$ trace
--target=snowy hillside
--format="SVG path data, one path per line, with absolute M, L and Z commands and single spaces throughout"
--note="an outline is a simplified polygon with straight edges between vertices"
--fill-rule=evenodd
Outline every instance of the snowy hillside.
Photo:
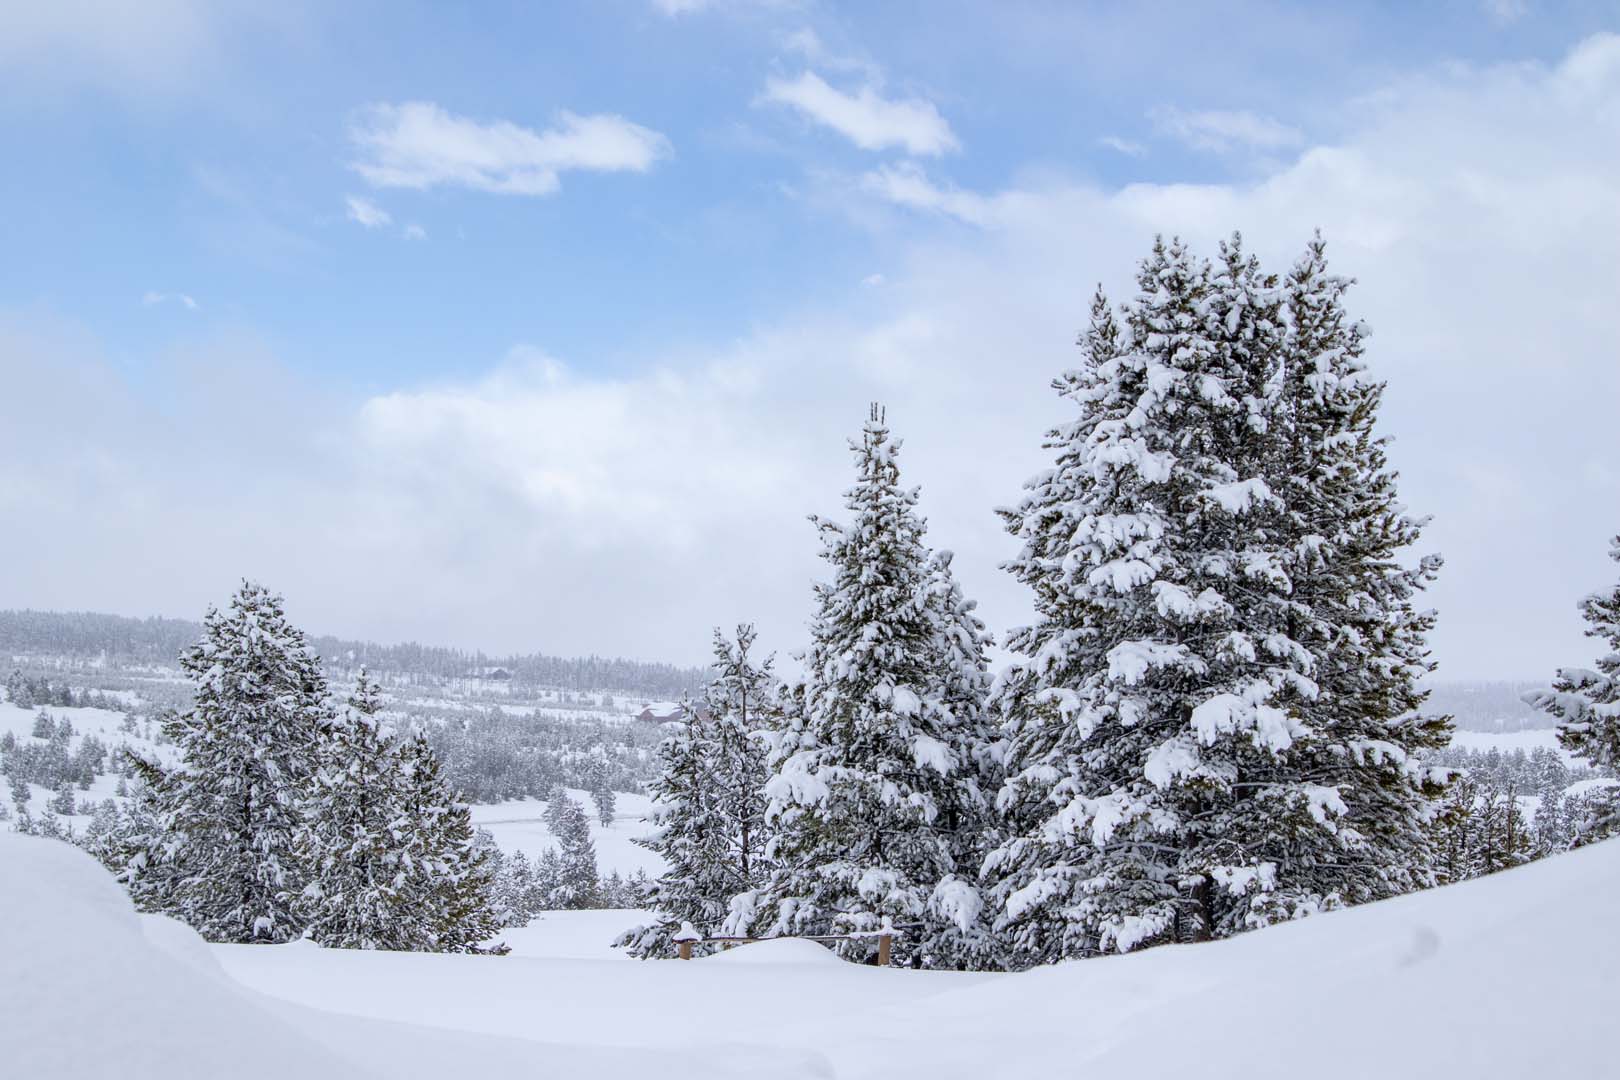
M 603 875 L 615 872 L 627 877 L 639 870 L 656 877 L 663 869 L 662 860 L 654 853 L 634 843 L 634 839 L 645 835 L 650 828 L 642 821 L 650 806 L 648 798 L 639 794 L 619 793 L 613 823 L 604 827 L 593 814 L 589 821 L 599 869 Z M 474 826 L 489 832 L 503 853 L 523 852 L 531 860 L 558 845 L 545 820 L 547 804 L 544 800 L 522 799 L 493 804 L 474 804 L 471 808 Z M 566 789 L 569 796 L 583 805 L 590 805 L 590 793 L 580 789 Z
M 121 891 L 89 857 L 64 844 L 4 833 L 0 838 L 0 947 L 10 977 L 0 982 L 0 1034 L 13 1075 L 66 1078 L 303 1077 L 498 1075 L 611 1078 L 646 1077 L 1298 1077 L 1332 1080 L 1372 1077 L 1597 1078 L 1613 1075 L 1611 1026 L 1620 991 L 1603 959 L 1620 949 L 1609 901 L 1620 886 L 1620 843 L 1601 844 L 1483 879 L 1205 945 L 1170 947 L 1007 975 L 918 972 L 849 966 L 803 941 L 751 945 L 705 960 L 635 962 L 599 948 L 621 912 L 558 913 L 509 958 L 329 951 L 310 946 L 209 946 L 173 921 L 135 915 Z

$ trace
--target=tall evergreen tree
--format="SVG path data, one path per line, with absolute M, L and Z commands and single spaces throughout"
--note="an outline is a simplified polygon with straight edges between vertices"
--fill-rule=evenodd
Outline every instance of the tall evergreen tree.
M 196 685 L 192 707 L 163 719 L 163 734 L 178 747 L 182 762 L 171 770 L 143 760 L 139 764 L 159 827 L 152 848 L 136 864 L 137 875 L 152 873 L 160 888 L 135 887 L 136 896 L 189 923 L 208 940 L 226 942 L 283 942 L 298 936 L 304 927 L 299 898 L 309 877 L 297 845 L 302 826 L 301 795 L 309 789 L 332 718 L 324 676 L 302 633 L 287 622 L 280 599 L 256 583 L 245 582 L 224 613 L 212 608 L 204 620 L 204 639 L 181 656 L 181 667 Z
M 1558 736 L 1564 748 L 1610 774 L 1620 768 L 1620 585 L 1607 593 L 1595 593 L 1582 599 L 1578 606 L 1587 625 L 1586 635 L 1600 640 L 1605 650 L 1593 668 L 1561 668 L 1551 688 L 1526 694 L 1526 701 L 1559 719 Z M 1590 794 L 1584 802 L 1582 820 L 1577 824 L 1578 843 L 1586 843 L 1620 833 L 1620 787 Z M 1611 540 L 1611 558 L 1620 563 L 1620 535 Z
M 1179 242 L 1158 242 L 1138 273 L 1139 295 L 1119 319 L 1099 291 L 1082 344 L 1082 363 L 1053 384 L 1080 414 L 1048 435 L 1056 466 L 1030 482 L 1023 502 L 1003 515 L 1024 548 L 1007 567 L 1034 592 L 1038 620 L 1008 642 L 1019 656 L 995 691 L 1005 722 L 1007 780 L 997 798 L 1009 836 L 987 859 L 1005 929 L 1023 963 L 1214 936 L 1412 887 L 1426 873 L 1426 822 L 1436 790 L 1415 754 L 1444 741 L 1445 722 L 1414 718 L 1429 616 L 1412 611 L 1409 599 L 1435 567 L 1403 572 L 1390 557 L 1414 537 L 1417 526 L 1401 515 L 1372 425 L 1381 388 L 1359 381 L 1359 342 L 1336 306 L 1343 283 L 1323 281 L 1319 258 L 1284 288 L 1232 239 L 1215 267 L 1194 259 Z M 1359 673 L 1332 652 L 1347 649 L 1378 672 Z
M 961 882 L 952 835 L 940 826 L 948 808 L 970 804 L 959 789 L 973 779 L 971 750 L 957 744 L 955 721 L 940 694 L 943 662 L 929 589 L 929 558 L 915 492 L 900 486 L 897 451 L 881 412 L 875 405 L 859 442 L 850 444 L 857 461 L 858 480 L 845 496 L 851 519 L 846 526 L 815 518 L 833 580 L 819 585 L 802 698 L 786 711 L 776 736 L 767 817 L 777 831 L 767 853 L 777 864 L 765 885 L 736 899 L 727 926 L 759 936 L 873 932 L 889 921 L 914 927 L 896 946 L 899 962 L 933 963 L 925 948 L 944 927 L 933 893 L 942 882 Z M 858 940 L 842 947 L 847 956 L 870 956 L 872 943 Z M 968 909 L 958 898 L 946 906 L 954 913 Z
M 1318 233 L 1282 285 L 1288 328 L 1270 435 L 1275 452 L 1269 482 L 1285 509 L 1275 527 L 1285 539 L 1282 567 L 1290 586 L 1281 610 L 1283 632 L 1310 654 L 1309 683 L 1299 683 L 1284 701 L 1309 729 L 1285 753 L 1280 768 L 1325 801 L 1343 806 L 1328 829 L 1300 822 L 1284 855 L 1291 870 L 1286 881 L 1248 916 L 1252 926 L 1328 906 L 1379 899 L 1435 884 L 1429 822 L 1436 811 L 1445 773 L 1424 765 L 1423 758 L 1450 743 L 1450 721 L 1420 711 L 1428 693 L 1419 684 L 1433 669 L 1426 641 L 1435 613 L 1417 608 L 1415 599 L 1440 569 L 1439 555 L 1425 556 L 1409 569 L 1398 560 L 1418 541 L 1422 523 L 1405 513 L 1376 423 L 1385 385 L 1368 377 L 1363 357 L 1367 328 L 1349 317 L 1343 299 L 1353 280 L 1329 273 L 1324 242 Z
M 988 701 L 992 680 L 986 655 L 994 640 L 954 576 L 952 552 L 939 550 L 930 560 L 925 587 L 925 608 L 930 618 L 936 664 L 930 695 L 939 699 L 949 720 L 949 742 L 957 751 L 961 767 L 941 806 L 938 827 L 948 839 L 956 872 L 937 883 L 928 903 L 934 916 L 917 945 L 935 966 L 958 968 L 1000 968 L 1007 962 L 1006 951 L 993 928 L 993 913 L 987 906 L 978 883 L 978 871 L 994 843 L 991 800 L 1001 780 L 999 739 Z

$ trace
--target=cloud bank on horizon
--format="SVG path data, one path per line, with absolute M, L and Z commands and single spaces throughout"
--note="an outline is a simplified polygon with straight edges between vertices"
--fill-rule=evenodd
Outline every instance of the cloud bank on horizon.
M 9 585 L 0 605 L 194 615 L 249 574 L 286 593 L 295 618 L 315 630 L 486 647 L 702 660 L 710 626 L 757 619 L 772 648 L 796 648 L 818 566 L 808 512 L 836 515 L 865 402 L 886 402 L 931 531 L 998 632 L 1028 615 L 1017 585 L 996 568 L 1012 551 L 993 514 L 1043 462 L 1041 433 L 1065 414 L 1046 384 L 1068 363 L 1094 286 L 1128 300 L 1134 263 L 1157 233 L 1179 233 L 1206 252 L 1234 228 L 1279 271 L 1321 227 L 1337 270 L 1359 278 L 1351 304 L 1375 329 L 1368 361 L 1389 386 L 1384 421 L 1408 505 L 1434 517 L 1423 548 L 1444 553 L 1435 649 L 1445 677 L 1535 678 L 1589 658 L 1573 604 L 1610 577 L 1606 550 L 1620 493 L 1619 374 L 1611 343 L 1620 223 L 1620 34 L 1480 7 L 1477 56 L 1432 49 L 1393 65 L 1299 67 L 1292 98 L 1259 84 L 1207 92 L 1220 49 L 1187 53 L 1191 73 L 1120 96 L 1137 28 L 1014 4 L 984 25 L 901 26 L 816 4 L 666 3 L 605 8 L 556 27 L 435 26 L 438 62 L 399 65 L 399 39 L 344 52 L 342 15 L 203 12 L 172 0 L 164 9 L 216 82 L 184 86 L 133 61 L 109 83 L 107 27 L 33 12 L 0 15 L 0 39 L 28 32 L 86 69 L 0 63 L 0 86 L 35 86 L 86 185 L 127 152 L 95 141 L 109 113 L 149 130 L 157 158 L 119 205 L 93 212 L 44 167 L 14 182 L 41 205 L 137 218 L 154 241 L 130 246 L 109 219 L 70 237 L 24 232 L 20 264 L 0 275 L 0 497 Z M 308 84 L 244 103 L 298 49 L 314 72 Z M 1083 84 L 1054 57 L 1070 38 L 1104 69 Z M 0 106 L 13 141 L 37 135 L 37 119 Z M 524 29 L 553 64 L 502 51 Z

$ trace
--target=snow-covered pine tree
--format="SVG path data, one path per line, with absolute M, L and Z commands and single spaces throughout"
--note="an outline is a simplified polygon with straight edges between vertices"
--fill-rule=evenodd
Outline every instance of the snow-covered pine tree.
M 1428 693 L 1419 683 L 1433 668 L 1425 639 L 1435 615 L 1416 606 L 1417 596 L 1439 571 L 1439 555 L 1422 556 L 1412 568 L 1398 561 L 1417 542 L 1423 522 L 1405 513 L 1376 423 L 1385 385 L 1368 377 L 1363 359 L 1367 329 L 1349 317 L 1343 302 L 1352 280 L 1329 273 L 1323 239 L 1317 234 L 1282 285 L 1287 331 L 1266 434 L 1273 449 L 1268 484 L 1284 510 L 1271 525 L 1283 540 L 1281 570 L 1288 580 L 1278 630 L 1309 654 L 1308 677 L 1285 685 L 1280 704 L 1305 727 L 1251 783 L 1271 785 L 1256 789 L 1277 834 L 1287 832 L 1286 847 L 1268 846 L 1268 855 L 1284 871 L 1269 894 L 1255 897 L 1244 919 L 1252 927 L 1330 907 L 1379 899 L 1435 884 L 1430 823 L 1436 812 L 1446 772 L 1423 765 L 1424 756 L 1449 744 L 1449 719 L 1420 712 Z M 1257 267 L 1239 268 L 1236 241 L 1226 249 L 1226 279 L 1258 280 Z
M 752 655 L 757 633 L 753 624 L 739 624 L 731 641 L 716 628 L 713 638 L 714 676 L 705 691 L 702 709 L 708 714 L 706 728 L 711 741 L 710 780 L 717 792 L 712 804 L 718 818 L 724 849 L 720 887 L 715 897 L 727 905 L 731 896 L 753 889 L 763 881 L 770 867 L 765 851 L 769 839 L 764 788 L 768 775 L 765 738 L 774 727 L 778 710 L 774 657 L 768 656 L 758 663 Z
M 712 678 L 699 704 L 683 703 L 681 720 L 659 745 L 660 776 L 648 786 L 654 799 L 651 818 L 656 830 L 639 843 L 660 855 L 666 867 L 643 902 L 658 914 L 658 922 L 628 931 L 618 942 L 638 958 L 665 957 L 674 953 L 673 936 L 685 922 L 705 933 L 717 933 L 728 912 L 731 898 L 759 886 L 769 868 L 763 852 L 768 838 L 765 819 L 766 750 L 761 736 L 773 723 L 776 690 L 771 657 L 757 664 L 750 655 L 757 635 L 752 624 L 738 625 L 734 643 L 717 628 L 714 632 Z
M 900 486 L 897 450 L 880 409 L 874 406 L 860 441 L 851 443 L 859 479 L 846 495 L 848 526 L 816 518 L 833 579 L 819 585 L 801 702 L 793 700 L 774 736 L 773 773 L 767 784 L 767 819 L 777 830 L 766 853 L 777 864 L 764 886 L 735 898 L 728 929 L 757 936 L 870 932 L 891 921 L 911 928 L 896 944 L 894 959 L 901 964 L 933 962 L 922 948 L 946 928 L 932 901 L 936 887 L 957 873 L 952 836 L 940 827 L 947 807 L 967 804 L 959 788 L 974 779 L 971 749 L 956 745 L 954 720 L 939 694 L 943 676 L 937 624 L 929 600 L 929 554 L 923 543 L 924 523 L 915 510 L 917 492 Z M 840 947 L 847 957 L 870 957 L 876 944 L 861 938 Z
M 63 783 L 48 803 L 48 807 L 52 812 L 62 815 L 73 815 L 76 810 L 74 791 L 72 783 Z
M 555 909 L 579 909 L 600 907 L 600 887 L 593 841 L 590 834 L 589 821 L 581 805 L 565 794 L 558 793 L 555 833 L 559 860 L 556 885 L 552 890 L 548 906 Z
M 1605 650 L 1593 668 L 1561 668 L 1551 688 L 1526 694 L 1525 701 L 1559 719 L 1558 738 L 1565 749 L 1589 762 L 1594 767 L 1611 773 L 1620 768 L 1620 585 L 1607 593 L 1595 593 L 1582 599 L 1578 606 L 1587 625 L 1585 635 L 1598 639 Z M 1590 793 L 1583 802 L 1583 819 L 1577 824 L 1577 845 L 1620 834 L 1620 787 Z M 1611 540 L 1611 558 L 1620 563 L 1620 535 Z
M 409 878 L 401 864 L 402 846 L 398 833 L 405 813 L 398 754 L 379 726 L 381 688 L 363 667 L 345 710 L 333 721 L 307 803 L 301 843 L 303 860 L 310 874 L 303 905 L 307 936 L 322 945 L 349 949 L 431 950 L 436 928 L 424 921 L 417 897 L 401 887 Z
M 987 703 L 992 681 L 986 654 L 994 639 L 976 612 L 976 603 L 966 598 L 954 574 L 952 552 L 943 549 L 932 556 L 928 569 L 925 606 L 931 618 L 937 667 L 930 694 L 940 701 L 950 719 L 950 744 L 958 750 L 962 766 L 942 805 L 937 825 L 949 839 L 956 872 L 937 883 L 928 903 L 935 918 L 918 944 L 931 965 L 959 969 L 993 969 L 1005 966 L 1007 957 L 978 883 L 978 871 L 997 838 L 992 825 L 991 800 L 1001 781 L 998 729 Z
M 597 747 L 593 752 L 587 768 L 589 783 L 589 794 L 597 813 L 600 823 L 605 827 L 612 827 L 616 810 L 616 796 L 610 784 L 610 774 L 609 765 L 605 752 Z
M 525 910 L 533 914 L 554 908 L 553 899 L 561 883 L 562 861 L 556 847 L 547 847 L 533 862 L 529 888 L 526 892 Z
M 144 759 L 138 763 L 158 825 L 152 848 L 131 863 L 137 876 L 152 875 L 149 882 L 131 884 L 137 902 L 183 919 L 209 940 L 224 942 L 282 942 L 297 937 L 304 929 L 298 901 L 308 877 L 297 850 L 304 801 L 319 763 L 319 752 L 332 719 L 324 676 L 302 633 L 287 622 L 280 598 L 256 583 L 245 582 L 224 612 L 212 608 L 205 617 L 203 640 L 181 656 L 181 667 L 195 684 L 193 705 L 162 720 L 162 734 L 180 750 L 181 762 L 171 770 Z
M 646 785 L 652 802 L 648 818 L 652 831 L 635 842 L 658 854 L 666 867 L 650 888 L 647 904 L 658 916 L 656 922 L 629 930 L 615 943 L 640 959 L 668 957 L 673 954 L 672 935 L 686 922 L 706 934 L 716 932 L 731 895 L 730 876 L 724 872 L 726 841 L 715 807 L 719 794 L 711 773 L 715 742 L 709 729 L 713 716 L 690 701 L 683 701 L 679 717 L 670 727 L 657 748 L 658 776 Z
M 395 834 L 401 845 L 400 859 L 406 878 L 399 886 L 401 892 L 415 899 L 431 952 L 505 952 L 505 946 L 486 947 L 481 944 L 495 936 L 501 928 L 493 900 L 494 866 L 486 848 L 477 844 L 468 807 L 457 798 L 443 778 L 441 766 L 425 736 L 419 732 L 403 741 L 397 752 L 401 779 L 403 813 Z
M 996 698 L 1005 719 L 1007 781 L 997 798 L 1011 836 L 986 860 L 1017 962 L 1028 963 L 1231 933 L 1245 926 L 1260 897 L 1290 885 L 1286 835 L 1272 832 L 1267 818 L 1280 808 L 1330 830 L 1339 808 L 1329 794 L 1278 772 L 1278 762 L 1309 729 L 1279 703 L 1284 693 L 1310 693 L 1311 656 L 1287 633 L 1279 614 L 1289 588 L 1275 527 L 1281 506 L 1267 483 L 1273 406 L 1267 391 L 1278 371 L 1283 337 L 1276 289 L 1232 244 L 1218 273 L 1176 242 L 1157 242 L 1137 274 L 1140 292 L 1121 326 L 1099 290 L 1082 344 L 1083 363 L 1054 382 L 1080 415 L 1047 435 L 1057 464 L 1031 481 L 1021 505 L 1001 513 L 1024 547 L 1007 568 L 1033 589 L 1038 622 L 1011 635 L 1009 645 L 1020 657 L 999 683 Z
M 533 871 L 525 853 L 520 850 L 508 856 L 501 856 L 496 862 L 497 868 L 494 900 L 497 916 L 505 927 L 523 927 L 533 918 L 535 911 L 530 891 L 533 887 Z

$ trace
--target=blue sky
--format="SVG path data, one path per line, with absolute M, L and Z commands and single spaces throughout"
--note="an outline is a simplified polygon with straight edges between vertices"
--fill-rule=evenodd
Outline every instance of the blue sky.
M 1043 385 L 1062 364 L 1094 282 L 1123 286 L 1148 236 L 1160 228 L 1207 241 L 1239 227 L 1280 263 L 1320 224 L 1364 283 L 1366 314 L 1395 338 L 1374 369 L 1392 381 L 1389 421 L 1415 510 L 1436 512 L 1435 544 L 1463 568 L 1440 592 L 1439 654 L 1455 675 L 1526 674 L 1583 658 L 1572 602 L 1604 581 L 1614 442 L 1591 401 L 1615 387 L 1602 341 L 1615 261 L 1589 243 L 1615 219 L 1616 4 L 1463 1 L 1418 5 L 859 4 L 615 0 L 594 4 L 119 4 L 75 0 L 0 13 L 0 130 L 12 152 L 0 178 L 7 259 L 0 263 L 0 366 L 17 393 L 0 498 L 71 543 L 53 552 L 13 535 L 9 562 L 28 571 L 8 603 L 189 614 L 246 572 L 269 579 L 317 629 L 485 646 L 699 658 L 709 624 L 758 617 L 779 649 L 793 647 L 816 561 L 804 512 L 836 510 L 843 442 L 868 397 L 883 396 L 911 444 L 935 529 L 1001 629 L 1022 611 L 995 564 L 1010 553 L 987 508 L 1014 499 L 1055 411 Z M 1488 323 L 1534 292 L 1556 308 L 1527 352 Z M 1540 499 L 1581 507 L 1555 530 Z M 1539 643 L 1526 650 L 1507 641 L 1529 620 Z M 751 554 L 725 553 L 741 528 Z M 1481 581 L 1509 594 L 1492 608 Z

